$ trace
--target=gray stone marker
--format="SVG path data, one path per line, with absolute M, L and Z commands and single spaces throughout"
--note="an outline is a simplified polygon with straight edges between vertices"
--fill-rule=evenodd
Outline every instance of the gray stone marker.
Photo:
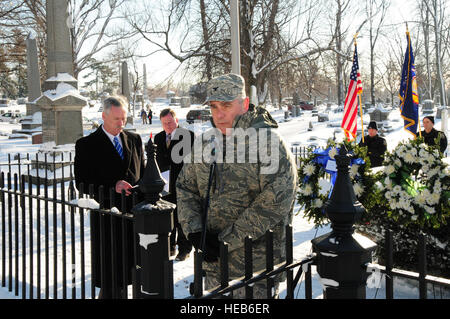
M 47 24 L 47 79 L 43 85 L 44 91 L 40 97 L 36 100 L 36 104 L 41 108 L 42 115 L 43 143 L 54 141 L 57 145 L 73 143 L 78 139 L 83 136 L 82 119 L 81 109 L 86 105 L 86 99 L 80 95 L 77 86 L 77 81 L 73 76 L 72 50 L 71 46 L 69 29 L 66 22 L 68 16 L 67 11 L 68 0 L 47 0 L 46 4 Z
M 191 105 L 190 101 L 190 97 L 188 96 L 183 96 L 185 97 L 181 97 L 180 104 L 182 108 L 189 108 Z
M 436 119 L 442 119 L 442 115 L 443 111 L 446 107 L 444 106 L 440 106 L 436 108 Z

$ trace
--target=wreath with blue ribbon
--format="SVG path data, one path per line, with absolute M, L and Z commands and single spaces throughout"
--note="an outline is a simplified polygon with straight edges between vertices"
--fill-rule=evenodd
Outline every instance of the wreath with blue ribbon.
M 299 186 L 297 193 L 297 200 L 303 210 L 304 216 L 310 221 L 312 220 L 317 227 L 329 223 L 324 210 L 324 205 L 331 195 L 337 175 L 336 163 L 334 156 L 338 154 L 340 147 L 345 146 L 349 153 L 353 155 L 350 166 L 349 174 L 357 198 L 367 210 L 371 209 L 378 200 L 374 200 L 380 193 L 375 186 L 380 174 L 373 174 L 370 169 L 369 161 L 366 147 L 360 147 L 356 144 L 345 140 L 341 143 L 337 143 L 329 138 L 326 148 L 308 149 L 306 157 L 300 159 L 300 166 L 298 170 Z M 367 216 L 363 216 L 363 221 L 367 221 Z

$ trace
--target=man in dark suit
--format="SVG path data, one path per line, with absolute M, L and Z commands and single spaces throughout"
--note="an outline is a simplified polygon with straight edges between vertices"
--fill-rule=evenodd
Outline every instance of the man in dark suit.
M 90 135 L 77 140 L 75 147 L 74 173 L 77 187 L 80 191 L 80 183 L 84 184 L 83 192 L 89 195 L 89 185 L 94 185 L 94 199 L 100 201 L 99 186 L 103 185 L 104 193 L 104 208 L 108 209 L 114 206 L 122 210 L 120 195 L 123 189 L 126 193 L 125 213 L 131 213 L 132 201 L 130 196 L 133 187 L 143 175 L 145 166 L 144 159 L 142 141 L 139 135 L 131 132 L 123 131 L 127 116 L 127 102 L 120 97 L 109 97 L 103 101 L 103 125 Z M 128 262 L 126 271 L 127 277 L 127 282 L 123 284 L 122 227 L 122 222 L 121 218 L 104 213 L 99 216 L 98 212 L 91 212 L 91 240 L 93 244 L 92 255 L 92 261 L 94 270 L 93 279 L 96 286 L 101 288 L 99 299 L 120 298 L 120 290 L 126 287 L 131 281 L 131 271 L 134 261 L 133 234 L 132 221 L 126 220 L 127 237 L 125 241 L 126 256 Z M 115 244 L 116 268 L 114 276 L 117 285 L 116 294 L 113 295 L 112 281 L 111 222 L 115 230 L 116 240 Z M 102 238 L 102 246 L 100 246 L 100 226 L 103 221 L 105 226 Z M 110 188 L 115 190 L 114 198 L 110 198 Z M 101 267 L 101 254 L 104 254 L 103 267 Z M 101 283 L 102 276 L 104 283 L 102 287 Z
M 178 126 L 178 120 L 175 112 L 169 108 L 161 111 L 160 115 L 160 119 L 164 130 L 154 136 L 154 142 L 157 146 L 156 159 L 161 172 L 170 170 L 169 177 L 169 195 L 165 196 L 163 199 L 176 204 L 176 180 L 183 166 L 183 158 L 190 153 L 195 137 L 193 132 Z M 174 210 L 174 228 L 170 237 L 171 255 L 175 255 L 175 246 L 178 245 L 178 253 L 175 259 L 181 261 L 186 259 L 192 249 L 192 243 L 186 238 L 178 221 L 177 210 Z

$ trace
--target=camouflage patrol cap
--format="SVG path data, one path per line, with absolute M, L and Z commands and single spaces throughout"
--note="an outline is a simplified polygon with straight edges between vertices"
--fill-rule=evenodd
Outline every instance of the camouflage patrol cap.
M 211 101 L 220 101 L 227 102 L 232 101 L 239 97 L 246 98 L 245 87 L 245 82 L 243 77 L 236 74 L 230 73 L 228 74 L 222 75 L 214 78 L 209 81 L 207 85 L 207 96 L 206 101 L 203 103 L 206 104 Z

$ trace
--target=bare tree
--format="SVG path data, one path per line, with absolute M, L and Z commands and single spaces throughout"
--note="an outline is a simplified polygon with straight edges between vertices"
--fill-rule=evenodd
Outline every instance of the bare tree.
M 241 72 L 248 85 L 247 92 L 252 85 L 257 88 L 260 103 L 268 97 L 271 74 L 284 65 L 294 61 L 304 59 L 332 49 L 332 39 L 324 42 L 315 35 L 314 31 L 318 24 L 319 11 L 323 8 L 323 0 L 317 0 L 300 4 L 293 0 L 286 1 L 252 0 L 240 1 L 241 43 Z M 177 0 L 162 8 L 164 14 L 155 15 L 155 10 L 144 10 L 141 17 L 132 19 L 130 23 L 147 41 L 156 46 L 156 51 L 163 50 L 186 67 L 194 70 L 200 75 L 200 79 L 208 79 L 214 74 L 229 71 L 231 64 L 229 1 L 225 0 Z M 179 33 L 181 27 L 183 32 Z
M 76 78 L 81 71 L 89 67 L 89 61 L 95 61 L 92 59 L 106 50 L 121 42 L 131 38 L 138 33 L 134 30 L 127 30 L 121 22 L 125 18 L 123 12 L 130 0 L 69 0 L 69 18 L 67 21 L 71 31 L 71 36 L 73 51 L 74 74 Z M 40 52 L 40 62 L 44 64 L 46 53 L 46 18 L 45 1 L 41 0 L 14 0 L 9 2 L 15 4 L 14 8 L 4 17 L 8 19 L 0 19 L 0 26 L 5 30 L 19 29 L 25 37 L 32 29 L 36 34 L 38 48 Z M 45 77 L 45 69 L 41 68 L 41 75 Z
M 430 13 L 425 3 L 423 1 L 419 3 L 419 9 L 420 15 L 423 34 L 424 40 L 425 65 L 427 73 L 427 85 L 425 86 L 425 90 L 429 99 L 433 99 L 432 73 L 431 63 L 430 58 L 430 50 L 431 52 L 430 43 Z
M 388 93 L 390 102 L 392 107 L 394 107 L 394 97 L 397 95 L 399 86 L 400 78 L 400 74 L 401 70 L 399 66 L 393 58 L 391 53 L 387 53 L 389 54 L 389 60 L 385 63 L 384 68 L 385 66 L 385 71 L 382 75 L 382 82 L 385 89 Z
M 375 79 L 376 75 L 375 74 L 376 63 L 375 62 L 375 51 L 377 42 L 379 38 L 380 33 L 380 29 L 382 28 L 390 2 L 385 0 L 367 0 L 366 4 L 366 8 L 368 17 L 369 25 L 370 54 L 370 90 L 371 104 L 375 105 L 376 102 L 375 97 L 375 85 L 376 87 Z M 374 24 L 378 24 L 375 27 Z
M 431 17 L 431 26 L 434 31 L 434 42 L 435 60 L 436 72 L 437 86 L 440 93 L 440 102 L 442 105 L 446 105 L 446 98 L 445 81 L 443 73 L 443 54 L 445 54 L 445 50 L 442 50 L 442 35 L 441 31 L 444 27 L 445 21 L 445 8 L 446 2 L 441 0 L 422 0 L 422 6 Z
M 89 60 L 105 50 L 134 37 L 138 33 L 130 28 L 126 28 L 126 24 L 123 23 L 126 17 L 123 11 L 127 6 L 130 0 L 70 0 L 70 10 L 72 43 L 74 60 L 74 70 L 75 78 L 83 70 L 89 67 Z

